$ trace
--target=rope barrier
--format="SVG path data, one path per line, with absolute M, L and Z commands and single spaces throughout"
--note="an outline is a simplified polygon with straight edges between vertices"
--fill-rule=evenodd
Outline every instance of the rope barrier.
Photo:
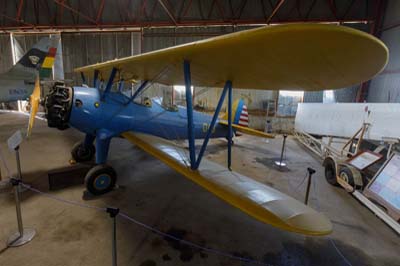
M 154 227 L 148 225 L 137 220 L 122 212 L 119 212 L 117 215 L 143 228 L 161 236 L 174 240 L 191 247 L 213 254 L 231 259 L 256 265 L 275 266 L 270 264 L 264 263 L 260 261 L 238 256 L 233 255 L 229 253 L 216 249 L 214 249 L 199 245 L 195 243 L 176 237 L 175 236 L 161 231 Z M 42 196 L 67 204 L 103 212 L 108 212 L 109 207 L 99 207 L 92 205 L 86 204 L 71 200 L 64 199 L 48 193 L 42 191 L 22 182 L 21 180 L 13 178 L 10 173 L 7 162 L 6 162 L 1 150 L 0 148 L 0 159 L 3 163 L 10 178 L 9 180 L 12 182 L 17 182 L 23 187 Z M 337 246 L 332 238 L 328 237 L 328 239 L 338 254 L 348 266 L 353 266 L 351 263 L 344 255 Z M 316 193 L 316 183 L 315 179 L 312 180 L 314 189 L 313 193 L 314 197 L 312 198 L 316 201 L 317 209 L 319 211 L 321 210 L 319 202 Z M 305 177 L 300 184 L 295 190 L 296 190 L 305 182 Z M 292 191 L 293 187 L 289 183 L 289 187 Z
M 335 249 L 338 254 L 348 266 L 353 266 L 351 262 L 347 259 L 337 246 L 334 241 L 331 237 L 327 237 L 329 241 L 330 241 L 332 245 Z M 320 204 L 318 198 L 316 194 L 316 182 L 315 177 L 312 181 L 314 191 L 313 192 L 313 199 L 315 200 L 316 204 L 317 208 L 316 206 L 317 211 L 321 212 L 321 209 Z
M 191 247 L 210 253 L 220 256 L 256 265 L 273 266 L 275 265 L 264 263 L 260 261 L 238 256 L 233 255 L 229 253 L 216 249 L 205 247 L 189 241 L 179 238 L 167 233 L 165 233 L 154 227 L 152 227 L 135 219 L 131 217 L 125 213 L 120 212 L 115 216 L 119 216 L 145 229 L 161 236 L 167 238 L 174 240 Z M 94 210 L 104 212 L 106 212 L 111 208 L 107 207 L 104 208 L 86 204 L 71 200 L 67 200 L 48 193 L 42 191 L 22 182 L 18 181 L 20 185 L 33 192 L 37 193 L 42 196 L 61 202 L 67 204 Z

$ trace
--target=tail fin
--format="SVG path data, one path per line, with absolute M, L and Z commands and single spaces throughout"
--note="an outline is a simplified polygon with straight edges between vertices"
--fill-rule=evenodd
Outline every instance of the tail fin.
M 40 70 L 40 77 L 45 78 L 50 76 L 52 67 L 53 66 L 59 40 L 59 36 L 53 36 L 51 37 L 44 37 L 29 50 L 12 68 L 11 71 L 15 73 L 23 72 L 34 73 L 36 70 Z
M 235 100 L 232 106 L 233 115 L 232 120 L 233 123 L 239 125 L 243 127 L 248 127 L 249 125 L 249 120 L 247 107 L 245 104 L 243 99 L 239 99 Z M 228 120 L 228 115 L 229 114 L 225 113 L 222 118 L 224 120 Z

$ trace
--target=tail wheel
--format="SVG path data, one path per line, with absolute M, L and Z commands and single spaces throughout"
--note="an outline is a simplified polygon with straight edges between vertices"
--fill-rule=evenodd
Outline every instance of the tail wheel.
M 325 177 L 328 183 L 335 186 L 339 186 L 336 176 L 336 167 L 334 162 L 332 159 L 328 159 L 324 162 L 325 170 Z
M 80 142 L 75 144 L 71 152 L 71 154 L 73 158 L 76 162 L 86 162 L 92 160 L 95 154 L 95 146 L 92 144 L 88 146 L 85 146 L 83 142 Z
M 89 170 L 89 171 L 86 175 L 85 180 L 85 184 L 87 189 L 91 194 L 96 195 L 101 195 L 111 191 L 115 185 L 117 176 L 115 170 L 110 166 L 103 164 L 96 166 Z

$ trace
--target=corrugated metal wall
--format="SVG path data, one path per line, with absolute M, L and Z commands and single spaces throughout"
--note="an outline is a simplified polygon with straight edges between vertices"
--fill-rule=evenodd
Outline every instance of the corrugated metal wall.
M 400 102 L 400 27 L 394 27 L 394 28 L 383 31 L 381 39 L 389 48 L 389 62 L 385 70 L 378 76 L 373 79 L 370 85 L 368 95 L 368 102 Z M 384 22 L 383 29 L 389 26 L 399 22 L 400 6 L 400 1 L 394 0 L 389 0 Z
M 113 32 L 111 33 L 63 33 L 62 36 L 63 56 L 65 76 L 66 79 L 71 79 L 81 81 L 80 75 L 73 72 L 73 69 L 77 67 L 105 61 L 137 54 L 140 53 L 140 33 L 136 32 Z
M 10 35 L 8 34 L 0 34 L 0 73 L 2 73 L 10 69 L 13 64 L 12 58 L 11 43 Z

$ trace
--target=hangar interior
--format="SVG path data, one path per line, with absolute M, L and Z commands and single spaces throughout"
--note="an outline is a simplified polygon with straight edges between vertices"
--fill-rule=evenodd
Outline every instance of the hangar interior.
M 400 167 L 398 114 L 400 110 L 400 20 L 400 2 L 393 0 L 292 0 L 112 0 L 8 0 L 0 2 L 0 74 L 0 136 L 0 240 L 0 265 L 136 265 L 145 266 L 170 265 L 400 265 L 398 253 L 400 246 Z M 97 161 L 80 162 L 75 143 L 86 143 L 88 134 L 74 126 L 62 131 L 48 127 L 47 118 L 51 102 L 45 96 L 66 92 L 60 89 L 55 92 L 55 84 L 62 84 L 60 88 L 77 87 L 123 94 L 130 99 L 145 86 L 137 100 L 153 108 L 158 100 L 167 109 L 192 106 L 193 111 L 210 115 L 230 113 L 229 100 L 220 103 L 220 95 L 228 91 L 239 104 L 232 105 L 234 113 L 240 105 L 250 129 L 260 133 L 238 128 L 232 141 L 225 137 L 210 139 L 203 159 L 228 168 L 266 187 L 279 191 L 323 214 L 334 227 L 328 236 L 308 236 L 273 226 L 252 214 L 243 195 L 236 195 L 230 199 L 215 185 L 208 185 L 165 161 L 136 142 L 130 143 L 128 135 L 112 138 L 107 161 L 119 177 L 111 192 L 96 196 L 85 190 L 86 178 Z M 201 86 L 184 84 L 164 84 L 153 81 L 120 78 L 115 83 L 111 73 L 100 73 L 100 77 L 73 70 L 80 67 L 149 53 L 168 48 L 254 29 L 291 26 L 300 23 L 348 28 L 380 40 L 388 52 L 387 64 L 368 79 L 345 87 L 307 91 L 292 87 L 285 90 L 273 89 L 233 88 Z M 57 38 L 51 75 L 40 80 L 41 103 L 31 135 L 26 138 L 25 134 L 33 104 L 27 96 L 14 100 L 3 100 L 1 91 L 15 91 L 6 78 L 26 80 L 8 71 L 45 37 Z M 32 228 L 36 233 L 26 244 L 16 247 L 9 241 L 15 231 L 17 241 L 21 239 L 26 225 L 26 238 Z M 191 141 L 178 136 L 173 143 L 183 146 L 184 156 L 191 156 Z M 355 63 L 361 73 L 366 65 L 374 65 L 374 53 L 365 53 L 364 60 Z M 202 149 L 203 141 L 196 139 L 193 144 L 197 151 Z M 349 47 L 339 51 L 343 56 L 355 51 Z M 213 127 L 203 123 L 203 133 L 212 132 Z M 272 217 L 283 215 L 285 208 L 280 206 Z M 289 55 L 298 48 L 294 43 L 288 49 Z M 265 50 L 272 54 L 276 52 L 265 43 Z M 114 219 L 112 212 L 116 207 L 120 212 Z M 163 131 L 162 126 L 146 129 Z M 293 60 L 302 56 L 293 52 Z M 13 140 L 19 143 L 11 149 Z M 243 54 L 249 50 L 242 45 Z M 293 73 L 285 73 L 288 80 Z M 107 112 L 121 112 L 118 108 Z M 276 65 L 286 64 L 277 60 Z

